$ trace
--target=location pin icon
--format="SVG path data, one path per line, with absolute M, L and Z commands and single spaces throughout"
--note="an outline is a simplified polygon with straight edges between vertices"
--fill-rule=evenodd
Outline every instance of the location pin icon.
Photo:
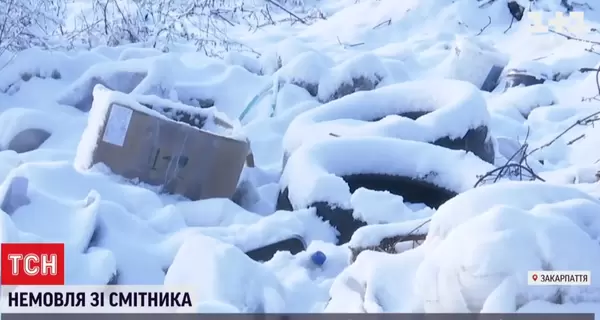
M 538 277 L 537 274 L 533 274 L 532 277 L 533 281 L 537 281 Z

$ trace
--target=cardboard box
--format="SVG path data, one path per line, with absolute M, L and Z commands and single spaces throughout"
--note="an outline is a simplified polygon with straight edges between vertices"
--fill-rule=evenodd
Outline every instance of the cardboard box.
M 247 138 L 232 133 L 233 125 L 227 121 L 217 116 L 210 110 L 197 108 L 150 96 L 141 96 L 135 97 L 97 86 L 94 90 L 94 102 L 89 116 L 88 123 L 77 151 L 76 166 L 86 169 L 97 163 L 104 163 L 116 174 L 155 186 L 161 186 L 161 192 L 183 195 L 192 200 L 211 198 L 229 198 L 234 194 L 246 158 L 250 156 Z

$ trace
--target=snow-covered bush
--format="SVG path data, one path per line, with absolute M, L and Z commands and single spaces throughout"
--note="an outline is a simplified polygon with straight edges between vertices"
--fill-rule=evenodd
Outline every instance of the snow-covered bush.
M 67 49 L 81 48 L 90 49 L 101 45 L 114 46 L 128 44 L 140 44 L 162 50 L 169 50 L 170 45 L 179 42 L 184 42 L 209 55 L 221 56 L 229 51 L 242 51 L 256 54 L 253 49 L 229 37 L 228 30 L 240 26 L 244 28 L 256 29 L 280 23 L 294 23 L 297 19 L 286 21 L 274 21 L 275 12 L 295 12 L 303 17 L 305 23 L 314 19 L 303 1 L 293 0 L 279 0 L 278 4 L 284 6 L 285 10 L 267 1 L 257 0 L 246 1 L 236 0 L 203 1 L 195 0 L 172 0 L 166 1 L 144 0 L 97 0 L 89 1 L 83 10 L 69 7 L 80 5 L 79 3 L 72 4 L 65 0 L 9 0 L 0 2 L 0 55 L 7 51 L 16 52 L 36 46 L 46 49 L 62 48 Z

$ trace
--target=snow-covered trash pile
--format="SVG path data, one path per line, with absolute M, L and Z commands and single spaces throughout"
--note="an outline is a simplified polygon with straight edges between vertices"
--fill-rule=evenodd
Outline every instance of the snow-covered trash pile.
M 495 155 L 489 127 L 490 115 L 487 109 L 485 99 L 476 87 L 467 82 L 455 80 L 441 80 L 412 81 L 388 86 L 368 92 L 358 92 L 303 113 L 296 117 L 289 127 L 284 137 L 284 160 L 303 144 L 338 137 L 374 136 L 391 137 L 399 139 L 427 142 L 451 149 L 470 151 L 485 161 L 493 163 Z
M 492 92 L 496 87 L 501 73 L 509 62 L 509 57 L 505 54 L 500 52 L 492 46 L 476 38 L 459 35 L 456 37 L 454 45 L 449 53 L 449 57 L 441 63 L 437 72 L 443 74 L 446 78 L 465 81 L 469 82 L 484 91 Z
M 193 200 L 215 197 L 230 198 L 235 191 L 243 167 L 249 152 L 248 143 L 237 126 L 213 108 L 205 109 L 188 106 L 153 96 L 132 95 L 110 90 L 98 84 L 94 90 L 94 99 L 92 108 L 89 114 L 88 125 L 83 134 L 77 150 L 75 163 L 78 168 L 85 170 L 99 163 L 103 163 L 113 172 L 129 179 L 135 179 L 153 186 L 160 186 L 160 191 L 182 195 Z
M 282 175 L 281 190 L 278 201 L 278 209 L 299 209 L 313 206 L 317 208 L 317 214 L 337 229 L 340 234 L 339 239 L 341 243 L 348 242 L 355 230 L 366 224 L 396 222 L 418 217 L 414 212 L 404 206 L 404 202 L 420 204 L 436 208 L 456 195 L 473 187 L 479 176 L 495 168 L 490 164 L 485 162 L 471 153 L 448 149 L 427 143 L 380 137 L 346 137 L 330 139 L 303 146 L 296 150 L 289 159 Z M 376 210 L 368 207 L 382 205 L 382 196 L 384 204 L 389 204 L 388 210 Z M 393 195 L 388 195 L 368 192 L 362 188 L 383 192 L 387 191 Z

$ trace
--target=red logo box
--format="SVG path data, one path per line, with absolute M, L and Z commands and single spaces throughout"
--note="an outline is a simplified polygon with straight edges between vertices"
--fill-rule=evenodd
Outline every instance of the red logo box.
M 65 256 L 63 243 L 2 243 L 0 246 L 0 266 L 1 272 L 0 285 L 64 285 L 65 281 L 65 268 L 64 264 Z

